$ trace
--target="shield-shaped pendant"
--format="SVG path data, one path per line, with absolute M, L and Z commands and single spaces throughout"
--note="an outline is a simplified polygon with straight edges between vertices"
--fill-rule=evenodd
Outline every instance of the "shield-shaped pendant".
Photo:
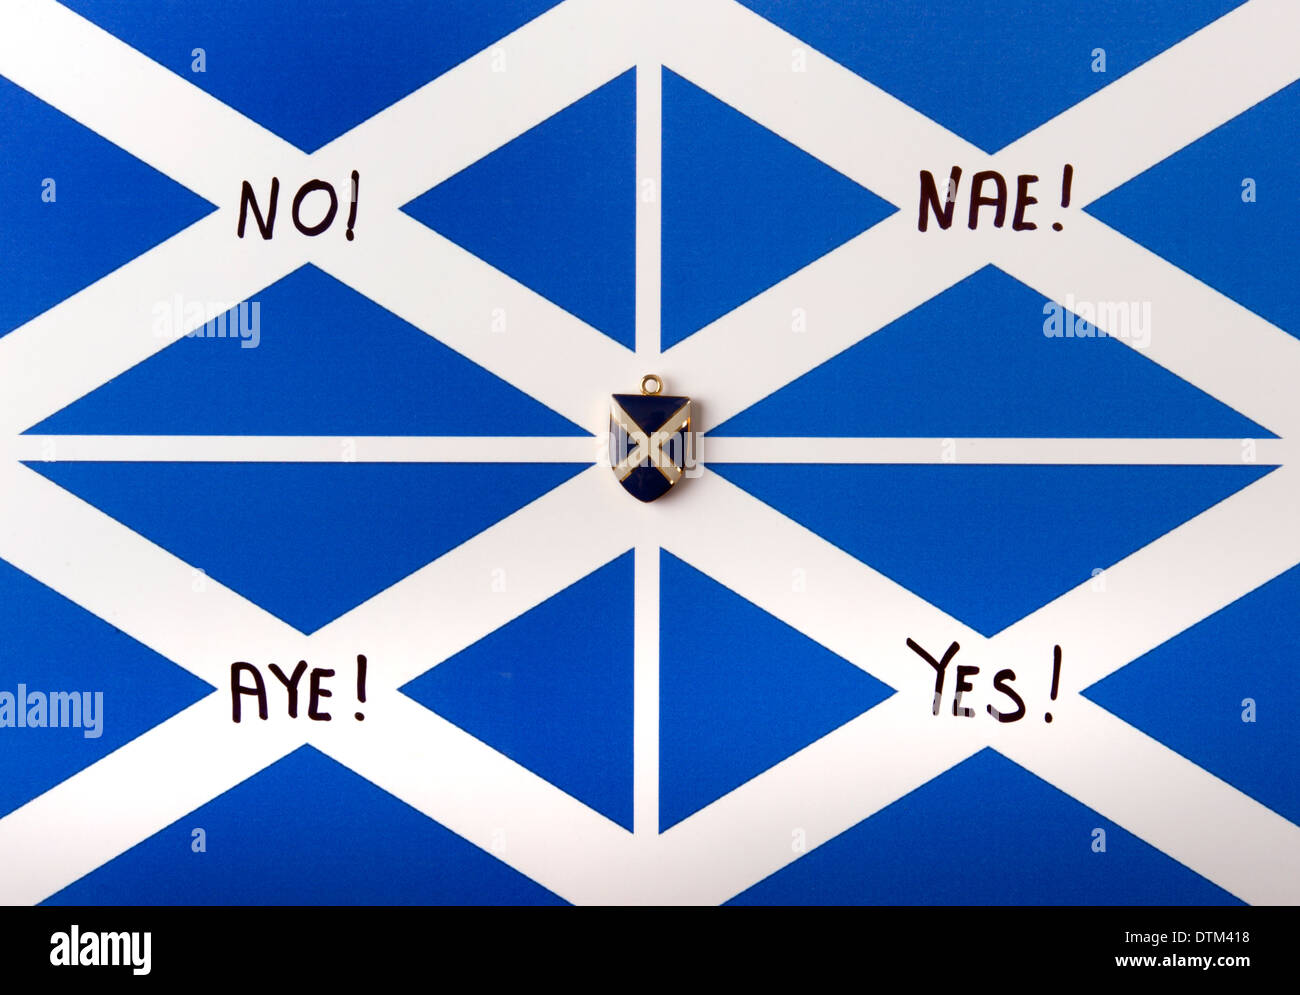
M 609 441 L 610 463 L 615 475 L 626 491 L 643 502 L 652 501 L 662 496 L 681 480 L 689 466 L 693 464 L 690 397 L 663 394 L 663 379 L 650 373 L 641 380 L 641 394 L 612 394 Z

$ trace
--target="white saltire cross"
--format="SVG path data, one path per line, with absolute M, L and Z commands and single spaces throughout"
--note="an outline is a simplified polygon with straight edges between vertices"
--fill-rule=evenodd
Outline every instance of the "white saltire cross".
M 1240 898 L 1253 903 L 1300 903 L 1300 828 L 1082 697 L 1079 691 L 1300 561 L 1296 516 L 1299 341 L 1078 209 L 1300 77 L 1300 8 L 1289 0 L 1252 0 L 992 156 L 984 153 L 731 0 L 569 0 L 308 156 L 52 0 L 9 0 L 0 9 L 0 73 L 217 205 L 216 211 L 0 340 L 0 556 L 216 687 L 215 692 L 0 820 L 0 903 L 36 903 L 307 742 L 572 902 L 721 902 L 795 859 L 790 833 L 801 827 L 811 849 L 989 745 Z M 216 582 L 195 595 L 188 565 L 20 464 L 54 450 L 59 460 L 338 460 L 337 438 L 21 437 L 22 431 L 184 335 L 156 339 L 148 316 L 157 300 L 242 301 L 309 261 L 577 423 L 601 439 L 357 438 L 356 460 L 599 461 L 610 393 L 653 368 L 699 399 L 715 425 L 991 262 L 1051 299 L 1152 300 L 1160 320 L 1145 355 L 1279 435 L 1256 443 L 1259 462 L 1283 466 L 1109 569 L 1105 595 L 1081 585 L 989 640 L 712 473 L 689 482 L 668 506 L 632 503 L 596 465 L 307 637 Z M 659 202 L 653 195 L 637 203 L 637 349 L 631 352 L 406 215 L 400 206 L 631 67 L 637 67 L 637 178 L 659 189 L 661 65 L 672 69 L 902 209 L 664 353 L 659 348 Z M 663 547 L 898 690 L 897 694 L 663 833 L 658 833 L 658 556 Z M 626 831 L 395 689 L 628 549 L 636 548 L 634 832 Z M 1067 161 L 1075 165 L 1074 203 L 1062 232 L 916 232 L 917 171 L 985 168 L 1050 175 Z M 363 651 L 371 661 L 366 723 L 230 722 L 230 662 L 349 661 Z M 1054 642 L 1069 652 L 1054 724 L 933 721 L 931 670 L 904 646 L 906 634 L 941 648 L 958 639 L 965 662 L 1047 678 Z M 278 232 L 274 240 L 234 239 L 240 182 L 264 191 L 274 174 L 290 189 L 318 176 L 340 186 L 356 168 L 365 187 L 355 241 Z M 1237 440 L 957 440 L 956 459 L 1014 463 L 1235 463 Z M 707 461 L 938 462 L 939 439 L 705 439 Z M 816 331 L 788 334 L 793 306 L 807 307 Z M 494 308 L 509 313 L 507 334 L 485 334 Z M 791 49 L 807 50 L 807 72 L 790 73 Z M 791 568 L 806 570 L 808 591 L 791 592 Z M 508 590 L 491 592 L 488 577 L 504 566 Z M 490 71 L 498 49 L 509 71 Z

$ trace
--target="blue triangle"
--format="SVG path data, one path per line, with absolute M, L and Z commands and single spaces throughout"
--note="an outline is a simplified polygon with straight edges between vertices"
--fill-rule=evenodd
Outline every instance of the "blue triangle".
M 0 76 L 0 130 L 8 150 L 0 159 L 0 244 L 3 248 L 3 265 L 0 269 L 0 336 L 16 328 L 213 211 L 214 206 L 8 80 Z M 47 180 L 53 180 L 53 201 L 46 202 Z
M 0 705 L 0 818 L 207 695 L 214 688 L 8 564 L 0 560 L 0 693 L 16 699 L 21 683 L 28 699 L 36 691 L 45 697 L 43 728 L 9 726 L 18 719 L 14 699 Z M 80 693 L 92 706 L 88 712 L 58 698 L 59 727 L 51 727 L 51 693 Z
M 994 751 L 986 749 L 733 898 L 736 905 L 1220 905 L 1241 903 L 1227 892 Z M 1106 852 L 1093 852 L 1094 829 L 1105 830 Z
M 305 746 L 209 802 L 47 899 L 45 905 L 142 906 L 528 905 L 564 904 L 556 895 L 311 747 Z M 194 852 L 194 829 L 204 829 L 204 852 Z
M 1300 567 L 1295 567 L 1088 688 L 1084 695 L 1295 823 L 1300 823 L 1300 778 L 1296 770 L 1300 752 L 1300 727 L 1294 708 L 1295 660 L 1300 659 L 1300 636 L 1293 621 L 1300 598 Z M 1246 698 L 1254 701 L 1254 722 L 1243 721 Z
M 663 72 L 662 237 L 661 347 L 666 349 L 895 212 L 893 206 L 666 68 Z
M 402 210 L 627 347 L 635 346 L 635 70 L 630 70 L 409 203 Z
M 201 0 L 166 0 L 105 3 L 100 0 L 60 0 L 65 5 L 114 34 L 185 79 L 309 153 L 492 44 L 556 4 L 560 0 L 512 0 L 508 3 L 484 3 L 480 0 L 386 0 L 380 17 L 373 6 L 349 0 L 224 0 L 218 5 Z M 194 48 L 205 49 L 205 72 L 194 72 Z
M 37 471 L 305 633 L 312 632 L 525 505 L 584 468 L 571 464 L 259 463 L 125 463 L 67 462 L 27 464 Z
M 971 437 L 1260 438 L 1273 434 L 1119 341 L 1094 337 L 1047 337 L 1044 324 L 1053 320 L 1052 303 L 1001 271 L 989 265 L 710 431 L 715 435 L 810 437 Z
M 1300 84 L 1294 83 L 1090 205 L 1086 211 L 1292 334 L 1300 338 L 1300 283 L 1295 276 L 1295 238 L 1293 225 L 1300 174 L 1294 149 L 1300 144 Z M 1243 201 L 1243 180 L 1255 180 L 1255 202 Z
M 663 831 L 889 697 L 891 688 L 665 551 L 661 558 L 660 756 L 660 826 Z
M 625 828 L 632 828 L 633 702 L 633 554 L 629 551 L 402 687 L 401 691 Z
M 802 0 L 741 0 L 743 4 L 986 151 L 994 152 L 1241 4 L 1245 0 L 1184 0 L 1176 4 L 1152 4 L 1123 0 L 1073 0 L 1068 4 L 1026 0 L 984 0 L 976 5 L 963 0 L 841 0 L 813 3 Z M 1098 47 L 1106 52 L 1105 72 L 1092 71 Z M 934 164 L 946 174 L 949 164 Z
M 315 267 L 307 264 L 201 329 L 204 334 L 182 338 L 28 431 L 62 434 L 223 435 L 442 435 L 529 436 L 586 434 L 576 425 Z M 155 319 L 165 327 L 183 320 L 180 301 L 164 301 Z
M 711 469 L 988 637 L 1110 566 L 1267 473 L 1272 467 L 1247 466 L 909 465 L 771 465 L 713 464 Z

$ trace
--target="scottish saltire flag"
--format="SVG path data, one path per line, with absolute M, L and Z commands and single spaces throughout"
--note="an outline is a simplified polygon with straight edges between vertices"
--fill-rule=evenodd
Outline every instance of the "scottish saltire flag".
M 693 429 L 691 400 L 686 396 L 665 394 L 660 380 L 652 374 L 642 378 L 641 394 L 615 394 L 611 396 L 609 439 L 609 461 L 615 477 L 629 494 L 644 502 L 656 501 L 698 468 L 694 447 L 696 435 Z
M 1291 437 L 1300 431 L 1300 285 L 1295 282 L 1300 10 L 1287 0 L 897 2 L 762 0 L 442 0 L 438 2 L 10 0 L 0 10 L 0 903 L 103 904 L 489 903 L 1294 904 L 1300 900 L 1300 728 L 1290 704 L 1300 567 Z M 681 400 L 652 425 L 634 386 L 649 373 Z M 628 452 L 646 450 L 621 478 L 609 444 L 615 395 Z M 648 503 L 619 483 L 644 470 L 665 499 Z M 651 461 L 656 432 L 693 457 Z

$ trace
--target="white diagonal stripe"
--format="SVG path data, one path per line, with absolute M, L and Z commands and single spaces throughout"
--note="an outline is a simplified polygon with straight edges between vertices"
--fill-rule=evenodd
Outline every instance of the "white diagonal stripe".
M 253 775 L 303 743 L 294 726 L 282 723 L 232 724 L 228 697 L 213 693 L 0 819 L 0 853 L 22 857 L 6 860 L 0 879 L 0 904 L 36 904 Z
M 1242 5 L 1083 100 L 1003 150 L 998 157 L 1013 161 L 1073 163 L 1075 170 L 1072 201 L 1083 207 L 1300 78 L 1300 7 L 1290 0 L 1253 0 Z M 1101 141 L 1078 141 L 1080 135 L 1103 137 Z M 1071 150 L 1068 159 L 1059 154 L 1063 149 Z
M 1295 905 L 1300 894 L 1300 827 L 1097 706 L 1078 697 L 1071 707 L 1076 714 L 1060 727 L 1032 723 L 1023 736 L 1010 736 L 997 748 L 1033 772 L 1239 898 L 1253 904 Z

